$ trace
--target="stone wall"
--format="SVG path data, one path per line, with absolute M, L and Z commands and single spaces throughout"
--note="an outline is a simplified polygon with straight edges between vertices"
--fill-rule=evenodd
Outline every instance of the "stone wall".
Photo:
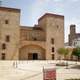
M 20 22 L 20 13 L 18 9 L 18 11 L 14 9 L 10 8 L 9 9 L 7 8 L 3 8 L 3 10 L 0 6 L 0 60 L 2 58 L 2 54 L 5 54 L 5 59 L 9 60 L 18 59 L 19 50 L 19 46 L 20 32 L 20 26 L 19 28 Z M 9 36 L 9 41 L 6 41 L 7 36 Z M 5 44 L 5 49 L 2 48 L 3 44 Z

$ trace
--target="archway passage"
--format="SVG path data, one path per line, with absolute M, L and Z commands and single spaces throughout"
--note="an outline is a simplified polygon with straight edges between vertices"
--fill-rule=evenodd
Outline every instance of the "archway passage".
M 25 46 L 20 49 L 19 56 L 19 60 L 45 60 L 45 49 L 42 48 L 42 47 L 35 45 L 29 45 Z

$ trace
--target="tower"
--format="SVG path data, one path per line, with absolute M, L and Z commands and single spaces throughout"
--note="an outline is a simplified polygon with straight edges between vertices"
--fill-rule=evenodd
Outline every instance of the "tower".
M 14 59 L 12 60 L 18 59 L 19 47 L 19 38 L 20 32 L 19 34 L 20 29 L 19 31 L 20 17 L 20 10 L 19 9 L 9 8 L 4 7 L 0 7 L 0 59 L 4 59 L 3 60 L 5 59 L 10 60 Z
M 41 26 L 45 32 L 45 37 L 46 35 L 45 39 L 46 37 L 46 58 L 47 60 L 54 59 L 59 59 L 59 56 L 57 52 L 58 49 L 64 47 L 64 16 L 55 14 L 47 13 L 46 14 L 42 16 L 39 20 L 39 25 L 41 25 Z
M 70 28 L 69 41 L 69 46 L 72 46 L 72 41 L 76 38 L 76 34 L 75 36 L 76 32 L 76 28 L 75 30 L 76 26 L 77 25 L 72 24 L 71 23 Z
M 76 32 L 75 28 L 76 26 L 77 25 L 72 25 L 74 24 L 70 25 L 70 34 L 74 35 Z

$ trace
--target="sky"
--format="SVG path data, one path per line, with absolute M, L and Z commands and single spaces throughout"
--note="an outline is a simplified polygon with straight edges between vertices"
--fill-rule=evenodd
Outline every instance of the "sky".
M 16 8 L 21 9 L 21 12 L 20 25 L 29 26 L 35 26 L 33 25 L 37 24 L 37 22 L 40 16 L 41 17 L 43 14 L 48 13 L 53 13 L 57 14 L 64 15 L 65 19 L 64 24 L 65 32 L 64 30 L 65 34 L 65 42 L 69 41 L 68 40 L 68 36 L 70 27 L 68 27 L 72 24 L 75 24 L 76 26 L 76 32 L 79 33 L 80 31 L 80 26 L 79 28 L 80 24 L 80 0 L 0 0 L 1 1 L 0 5 L 2 6 Z

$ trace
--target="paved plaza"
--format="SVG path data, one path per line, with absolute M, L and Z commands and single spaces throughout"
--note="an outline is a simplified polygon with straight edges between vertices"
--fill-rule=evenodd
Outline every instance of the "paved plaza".
M 74 69 L 70 67 L 74 67 L 76 64 L 76 62 L 74 62 L 68 61 L 68 65 L 69 63 L 68 67 L 64 66 L 56 66 L 56 64 L 62 62 L 66 63 L 66 61 L 53 61 L 49 60 L 51 61 L 0 61 L 0 80 L 43 80 L 43 68 L 47 69 L 51 68 L 56 69 L 56 79 L 59 80 L 63 80 L 72 78 L 76 78 L 79 79 L 80 77 L 80 69 Z M 80 65 L 79 61 L 78 63 L 77 61 L 77 65 Z

